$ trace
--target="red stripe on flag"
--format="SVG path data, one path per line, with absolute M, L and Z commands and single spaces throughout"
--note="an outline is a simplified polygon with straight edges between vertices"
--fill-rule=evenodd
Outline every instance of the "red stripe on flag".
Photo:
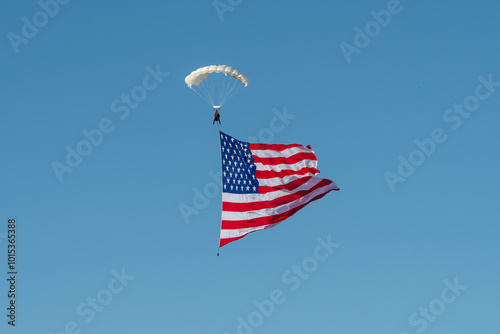
M 248 234 L 248 233 L 239 237 L 233 238 L 226 238 L 220 239 L 220 242 L 219 247 L 221 247 L 229 243 L 242 238 Z
M 296 147 L 300 147 L 304 145 L 294 144 L 287 145 L 281 144 L 268 144 L 250 143 L 249 145 L 249 149 L 252 150 L 271 150 L 280 151 L 291 148 Z
M 299 162 L 303 160 L 312 160 L 317 161 L 317 159 L 314 153 L 298 153 L 294 155 L 289 157 L 281 157 L 265 158 L 259 157 L 254 154 L 253 153 L 254 162 L 259 162 L 265 165 L 293 164 Z

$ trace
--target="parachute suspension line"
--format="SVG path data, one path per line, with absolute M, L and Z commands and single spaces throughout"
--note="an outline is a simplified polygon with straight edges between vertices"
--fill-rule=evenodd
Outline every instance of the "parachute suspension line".
M 197 90 L 192 87 L 190 88 L 197 93 L 206 103 L 207 101 L 207 104 L 212 105 L 210 101 L 207 97 L 203 95 Z
M 227 84 L 228 79 L 225 77 L 221 77 L 225 74 L 221 73 L 216 73 L 218 74 L 213 75 L 217 77 L 217 95 L 216 97 L 214 91 L 214 95 L 216 99 L 215 103 L 221 107 L 224 103 L 224 96 L 226 95 L 226 91 L 225 87 Z M 212 79 L 215 80 L 215 79 L 216 78 Z M 215 83 L 214 86 L 215 88 Z
M 237 80 L 228 80 L 226 83 L 224 98 L 224 102 L 228 100 L 229 98 L 229 94 L 232 88 L 235 84 L 239 84 Z
M 225 100 L 228 100 L 235 96 L 242 88 L 243 86 L 238 82 L 233 80 L 231 88 L 229 89 L 227 94 Z
M 209 90 L 208 92 L 208 87 L 206 82 L 203 82 L 198 86 L 201 93 L 206 97 L 207 103 L 211 104 L 212 98 L 210 95 Z
M 225 83 L 224 88 L 220 90 L 222 95 L 221 105 L 223 104 L 234 96 L 236 92 L 240 90 L 241 88 L 241 84 L 236 80 L 226 80 Z M 235 87 L 237 87 L 236 89 L 235 91 Z
M 206 84 L 207 83 L 203 82 L 198 86 L 198 88 L 203 95 L 204 96 L 205 96 L 207 103 L 211 104 L 210 99 L 211 101 L 211 98 L 207 90 Z
M 204 81 L 207 81 L 208 86 L 210 89 L 210 96 L 212 97 L 211 102 L 212 100 L 212 106 L 214 106 L 219 103 L 218 100 L 218 96 L 215 94 L 218 92 L 218 88 L 219 78 L 217 75 L 217 83 L 216 80 L 215 75 L 211 75 Z
M 233 82 L 231 86 L 231 87 L 226 89 L 227 92 L 224 98 L 224 103 L 229 100 L 237 94 L 241 88 L 241 85 L 237 85 Z
M 214 100 L 216 99 L 215 92 L 216 92 L 215 79 L 213 76 L 209 76 L 210 80 L 208 83 L 210 84 L 209 86 L 210 90 L 210 94 L 211 98 L 212 106 L 215 105 L 216 101 Z
M 222 106 L 224 104 L 225 88 L 225 87 L 227 83 L 227 78 L 224 77 L 218 88 L 218 105 Z M 222 74 L 218 75 L 219 79 Z
M 212 80 L 206 80 L 202 82 L 203 88 L 205 90 L 206 94 L 207 97 L 209 98 L 211 106 L 213 106 L 215 102 L 214 100 L 215 96 L 214 97 L 215 88 L 213 84 L 213 78 L 210 79 Z
M 233 79 L 230 75 L 226 75 L 223 73 L 217 73 L 214 75 L 212 75 L 206 78 L 198 87 L 207 103 L 211 104 L 211 106 L 221 106 L 235 95 L 241 90 L 243 86 L 238 81 Z M 224 75 L 226 77 L 221 77 Z
M 223 99 L 225 93 L 225 89 L 224 88 L 226 84 L 226 78 L 222 78 L 221 82 L 219 83 L 218 88 L 217 102 L 219 106 L 222 106 L 224 102 Z M 220 76 L 223 74 L 217 74 L 219 80 L 220 80 Z
M 222 81 L 221 78 L 222 74 L 218 74 L 217 76 L 218 88 L 217 90 L 219 94 L 218 95 L 217 99 L 217 103 L 220 107 L 223 103 L 222 102 L 223 92 L 222 88 L 224 84 L 224 79 L 226 78 L 222 78 Z
M 209 97 L 210 103 L 213 107 L 214 103 L 213 98 L 214 97 L 213 93 L 214 89 L 213 84 L 210 82 L 213 80 L 204 80 L 201 85 L 203 85 L 203 89 L 206 91 L 206 95 Z
M 226 101 L 228 100 L 228 96 L 230 91 L 230 87 L 235 86 L 233 85 L 238 84 L 239 86 L 239 82 L 236 80 L 230 80 L 226 81 L 225 93 L 224 97 L 224 101 Z
M 217 104 L 219 105 L 219 102 L 220 98 L 215 94 L 218 92 L 219 92 L 220 79 L 220 75 L 214 75 L 213 78 L 214 84 L 212 85 L 213 89 L 214 99 L 214 105 Z M 217 84 L 215 84 L 215 80 L 217 79 Z M 216 77 L 218 78 L 215 78 Z
M 231 99 L 235 94 L 241 90 L 243 86 L 237 81 L 236 80 L 232 80 L 232 84 L 226 96 L 226 100 L 227 100 Z

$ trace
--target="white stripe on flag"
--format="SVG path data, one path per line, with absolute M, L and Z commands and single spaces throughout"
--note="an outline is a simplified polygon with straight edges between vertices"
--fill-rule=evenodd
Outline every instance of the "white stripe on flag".
M 259 162 L 254 163 L 258 170 L 264 171 L 271 170 L 278 172 L 282 170 L 290 170 L 297 171 L 303 168 L 316 168 L 317 166 L 317 162 L 318 161 L 314 160 L 305 159 L 293 164 L 287 164 L 269 165 L 265 165 Z
M 310 176 L 314 176 L 317 174 L 315 173 L 305 173 L 307 174 L 295 175 L 287 175 L 283 177 L 279 177 L 267 179 L 258 179 L 259 185 L 260 186 L 264 186 L 273 187 L 286 184 L 292 181 L 303 178 L 304 177 Z
M 222 197 L 223 202 L 240 203 L 248 203 L 273 200 L 280 197 L 293 194 L 297 192 L 307 190 L 313 187 L 323 180 L 322 178 L 314 177 L 307 182 L 301 185 L 292 191 L 286 190 L 278 190 L 271 192 L 263 194 L 254 193 L 246 194 L 238 194 L 223 192 Z M 333 185 L 338 189 L 337 185 L 332 182 Z
M 305 146 L 301 146 L 299 147 L 295 147 L 287 149 L 281 151 L 269 150 L 259 150 L 253 149 L 251 150 L 252 154 L 257 156 L 261 158 L 288 158 L 296 154 L 301 153 L 313 153 L 314 155 L 314 150 L 306 148 Z

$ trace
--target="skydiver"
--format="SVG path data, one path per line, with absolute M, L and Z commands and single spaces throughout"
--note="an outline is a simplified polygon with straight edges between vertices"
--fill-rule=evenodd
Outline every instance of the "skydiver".
M 213 118 L 213 126 L 217 120 L 219 123 L 220 124 L 221 124 L 220 117 L 220 115 L 218 111 L 220 109 L 215 109 L 215 110 Z

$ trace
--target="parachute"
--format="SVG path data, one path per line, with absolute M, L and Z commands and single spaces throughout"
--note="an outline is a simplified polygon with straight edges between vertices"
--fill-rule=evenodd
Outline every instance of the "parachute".
M 192 89 L 210 105 L 215 109 L 220 108 L 225 102 L 233 97 L 244 87 L 248 87 L 248 77 L 238 70 L 226 65 L 210 65 L 198 69 L 194 71 L 185 78 L 186 84 Z

